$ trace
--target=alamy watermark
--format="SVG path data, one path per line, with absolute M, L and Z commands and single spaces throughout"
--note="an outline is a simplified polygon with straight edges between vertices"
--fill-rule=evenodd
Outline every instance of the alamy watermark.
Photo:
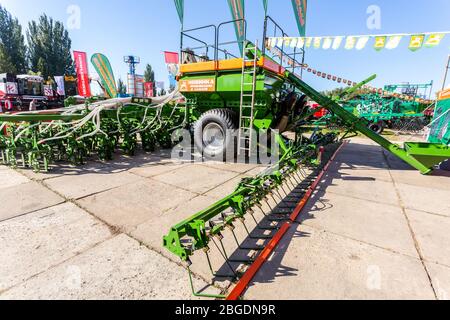
M 76 5 L 69 5 L 67 8 L 66 13 L 68 14 L 67 23 L 67 28 L 70 30 L 77 30 L 81 29 L 81 10 L 80 6 Z
M 366 13 L 369 15 L 367 19 L 367 28 L 370 30 L 380 30 L 382 21 L 381 14 L 381 8 L 377 5 L 370 5 L 367 9 Z

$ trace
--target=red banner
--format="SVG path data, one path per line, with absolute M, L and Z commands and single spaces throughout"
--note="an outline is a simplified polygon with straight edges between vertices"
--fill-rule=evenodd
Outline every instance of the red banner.
M 78 79 L 78 94 L 84 97 L 91 97 L 91 92 L 90 88 L 88 71 L 87 54 L 83 52 L 74 51 L 74 58 L 76 66 L 76 70 Z
M 145 97 L 148 98 L 152 98 L 154 95 L 154 91 L 153 82 L 146 82 L 144 83 Z
M 166 51 L 164 52 L 165 56 L 165 60 L 166 64 L 178 64 L 179 62 L 179 56 L 177 52 L 170 52 Z

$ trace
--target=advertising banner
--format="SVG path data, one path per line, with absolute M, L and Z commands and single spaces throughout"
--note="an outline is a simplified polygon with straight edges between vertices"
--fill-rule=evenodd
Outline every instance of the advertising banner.
M 228 2 L 232 16 L 233 21 L 234 20 L 240 20 L 235 22 L 235 27 L 236 37 L 239 43 L 239 47 L 242 55 L 243 47 L 243 43 L 245 40 L 246 32 L 245 27 L 245 23 L 243 19 L 245 19 L 245 15 L 244 0 L 228 0 Z
M 65 77 L 63 76 L 55 76 L 54 78 L 57 85 L 57 91 L 58 95 L 63 96 L 65 96 L 65 85 L 64 81 Z
M 102 84 L 110 98 L 116 98 L 118 93 L 116 83 L 111 65 L 107 57 L 102 54 L 96 53 L 91 57 L 91 61 L 100 78 Z
M 307 0 L 292 0 L 292 4 L 294 11 L 300 36 L 304 37 L 306 34 L 306 25 L 307 5 Z
M 89 80 L 88 67 L 87 60 L 87 56 L 85 52 L 74 51 L 74 59 L 76 66 L 76 71 L 78 79 L 78 94 L 84 97 L 91 97 L 91 92 Z
M 148 98 L 152 98 L 154 95 L 154 89 L 153 82 L 146 82 L 144 83 L 145 93 L 145 97 Z

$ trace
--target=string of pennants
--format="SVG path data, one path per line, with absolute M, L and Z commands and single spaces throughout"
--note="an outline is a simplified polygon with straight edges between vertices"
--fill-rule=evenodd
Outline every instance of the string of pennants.
M 302 64 L 297 62 L 293 59 L 285 55 L 281 50 L 276 47 L 272 47 L 266 46 L 274 55 L 283 60 L 284 63 L 292 67 L 301 68 L 309 73 L 321 78 L 339 83 L 350 86 L 354 86 L 358 85 L 358 82 L 352 81 L 345 78 L 323 72 L 315 69 L 311 67 L 307 64 Z M 382 95 L 389 97 L 395 97 L 402 100 L 409 101 L 414 101 L 418 103 L 427 104 L 433 103 L 433 101 L 426 99 L 418 98 L 385 90 L 380 88 L 376 88 L 369 85 L 365 85 L 361 88 L 368 90 L 372 93 Z
M 397 34 L 375 35 L 345 36 L 308 37 L 274 37 L 268 38 L 268 46 L 273 47 L 282 47 L 282 46 L 294 48 L 309 48 L 329 50 L 330 49 L 337 50 L 343 47 L 347 50 L 363 50 L 372 39 L 374 39 L 373 48 L 378 51 L 385 49 L 391 50 L 397 48 L 405 37 L 409 37 L 409 44 L 408 48 L 412 51 L 417 51 L 423 47 L 432 48 L 438 46 L 450 31 L 445 32 L 414 34 Z

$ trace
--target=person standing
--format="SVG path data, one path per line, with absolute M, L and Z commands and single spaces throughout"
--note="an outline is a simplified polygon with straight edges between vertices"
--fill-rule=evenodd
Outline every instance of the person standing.
M 35 99 L 33 99 L 30 104 L 29 109 L 29 111 L 36 111 L 37 109 L 37 100 Z

